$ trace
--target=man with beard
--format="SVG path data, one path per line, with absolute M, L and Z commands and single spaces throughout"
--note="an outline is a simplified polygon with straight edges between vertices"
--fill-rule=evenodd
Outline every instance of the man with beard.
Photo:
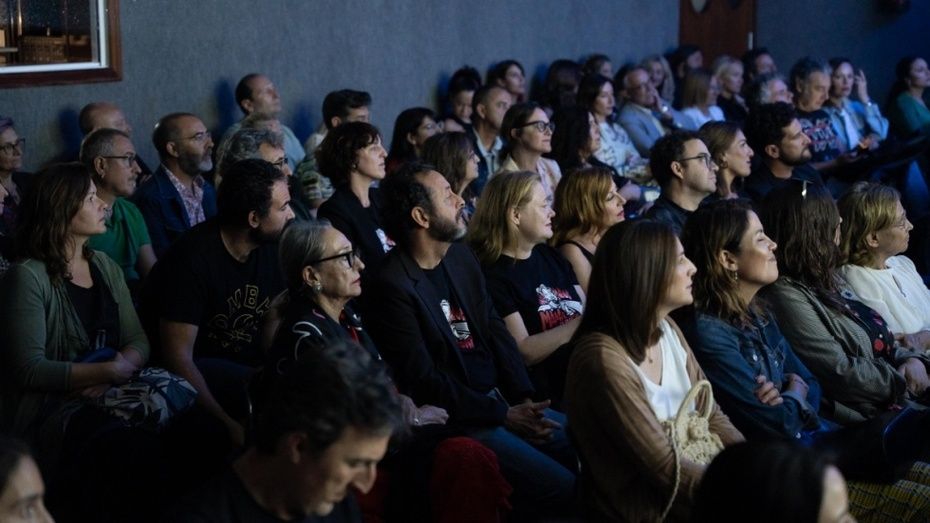
M 744 126 L 748 144 L 754 150 L 757 163 L 744 185 L 743 190 L 757 204 L 774 188 L 782 186 L 792 179 L 823 185 L 823 181 L 819 173 L 809 165 L 812 155 L 810 148 L 811 140 L 803 131 L 793 106 L 784 102 L 763 104 L 752 110 Z
M 268 161 L 248 158 L 231 165 L 226 172 L 218 193 L 217 216 L 193 228 L 180 237 L 157 263 L 145 285 L 142 314 L 150 340 L 158 347 L 162 365 L 190 382 L 198 391 L 198 404 L 224 423 L 234 445 L 242 446 L 246 401 L 246 383 L 263 360 L 260 344 L 261 321 L 272 300 L 285 286 L 278 267 L 277 240 L 288 221 L 293 219 L 285 174 Z
M 526 520 L 544 514 L 548 517 L 570 515 L 574 510 L 573 492 L 577 460 L 563 429 L 564 415 L 548 409 L 549 401 L 532 401 L 533 389 L 517 347 L 487 295 L 485 281 L 475 255 L 459 241 L 465 233 L 463 202 L 442 175 L 426 164 L 408 163 L 381 184 L 382 196 L 393 204 L 382 209 L 382 225 L 397 244 L 383 263 L 380 273 L 374 279 L 372 292 L 377 311 L 365 318 L 381 354 L 392 367 L 398 388 L 419 404 L 431 404 L 447 409 L 451 423 L 496 452 L 504 475 L 514 488 L 513 502 L 516 520 Z
M 162 118 L 156 125 L 153 135 L 153 143 L 159 155 L 161 164 L 152 176 L 140 185 L 134 199 L 146 222 L 156 256 L 161 256 L 172 242 L 185 231 L 216 214 L 216 195 L 212 185 L 202 177 L 213 168 L 212 151 L 214 146 L 211 135 L 199 118 L 190 113 L 172 113 Z

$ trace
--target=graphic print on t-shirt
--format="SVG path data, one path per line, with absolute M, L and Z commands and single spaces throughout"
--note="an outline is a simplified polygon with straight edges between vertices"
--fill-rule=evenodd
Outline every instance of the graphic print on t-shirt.
M 448 300 L 443 299 L 440 303 L 443 312 L 457 341 L 458 347 L 462 352 L 469 352 L 475 349 L 475 345 L 474 340 L 471 335 L 469 326 L 463 310 L 457 307 L 453 307 Z
M 221 348 L 230 350 L 234 353 L 238 353 L 251 345 L 261 323 L 262 317 L 269 307 L 271 298 L 267 297 L 259 301 L 261 294 L 259 286 L 248 284 L 242 288 L 236 289 L 226 300 L 227 309 L 226 314 L 216 314 L 208 321 L 208 337 L 218 342 Z
M 570 292 L 559 288 L 551 288 L 541 283 L 536 289 L 539 306 L 538 311 L 543 332 L 544 331 L 559 326 L 573 318 L 582 314 L 583 308 L 581 303 L 573 299 Z

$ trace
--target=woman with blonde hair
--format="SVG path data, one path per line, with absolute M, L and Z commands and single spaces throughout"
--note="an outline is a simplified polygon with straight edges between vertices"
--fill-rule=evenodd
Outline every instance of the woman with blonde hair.
M 587 292 L 588 282 L 595 251 L 602 236 L 610 226 L 625 219 L 624 208 L 625 200 L 618 191 L 610 170 L 596 167 L 590 167 L 576 171 L 560 183 L 555 194 L 552 244 L 568 260 L 583 291 Z
M 671 68 L 667 60 L 661 55 L 656 54 L 648 56 L 641 61 L 640 66 L 649 73 L 650 83 L 656 90 L 661 98 L 667 102 L 673 100 L 675 88 Z
M 693 123 L 693 128 L 697 129 L 706 123 L 712 121 L 724 121 L 724 115 L 721 108 L 717 106 L 718 97 L 720 90 L 720 84 L 718 79 L 705 69 L 697 69 L 689 72 L 685 78 L 682 90 L 682 113 L 689 117 Z
M 722 110 L 726 120 L 742 124 L 748 116 L 748 107 L 741 94 L 744 80 L 744 67 L 741 61 L 726 55 L 722 55 L 715 60 L 713 66 L 713 76 L 718 79 L 720 86 L 720 93 L 717 104 Z
M 860 181 L 851 187 L 837 202 L 842 219 L 840 246 L 844 260 L 839 272 L 848 288 L 864 303 L 879 313 L 895 336 L 905 338 L 908 345 L 926 350 L 930 347 L 930 294 L 913 262 L 902 254 L 908 247 L 909 233 L 913 228 L 900 201 L 900 193 L 892 187 Z
M 469 228 L 468 242 L 480 260 L 492 301 L 528 365 L 536 390 L 540 397 L 551 397 L 557 406 L 563 387 L 568 351 L 562 348 L 570 339 L 580 321 L 584 295 L 568 262 L 546 242 L 552 237 L 552 213 L 551 204 L 536 173 L 518 171 L 497 174 L 485 187 Z
M 717 176 L 717 191 L 706 199 L 705 204 L 717 199 L 731 199 L 738 198 L 743 181 L 751 174 L 751 160 L 754 154 L 740 126 L 732 122 L 708 122 L 702 126 L 698 132 L 700 139 L 705 143 L 712 158 L 718 167 Z

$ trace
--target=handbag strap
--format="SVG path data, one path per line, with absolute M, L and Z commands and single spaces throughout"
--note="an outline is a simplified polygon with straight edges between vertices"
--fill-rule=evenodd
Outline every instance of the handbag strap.
M 696 402 L 696 398 L 700 392 L 706 389 L 708 400 L 705 405 L 706 412 L 702 413 L 699 412 L 698 415 L 705 418 L 709 418 L 713 410 L 713 400 L 711 384 L 705 379 L 694 384 L 686 395 L 674 418 L 665 422 L 669 424 L 670 430 L 667 430 L 673 452 L 675 477 L 671 494 L 668 501 L 663 509 L 660 521 L 665 521 L 676 499 L 680 484 L 681 474 L 681 461 L 680 450 L 678 444 L 676 427 L 685 420 L 690 408 L 691 404 Z
M 709 419 L 713 411 L 714 403 L 711 385 L 708 380 L 702 379 L 695 383 L 686 395 L 677 412 L 674 421 L 676 425 L 685 418 L 692 404 L 697 405 L 697 397 L 705 388 L 707 392 L 707 400 L 705 404 L 704 412 L 698 411 L 698 415 L 703 418 Z

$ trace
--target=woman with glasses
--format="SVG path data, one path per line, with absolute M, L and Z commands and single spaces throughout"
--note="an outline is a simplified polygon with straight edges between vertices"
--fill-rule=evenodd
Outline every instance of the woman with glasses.
M 577 98 L 578 106 L 586 109 L 594 116 L 600 131 L 600 145 L 594 154 L 595 158 L 608 165 L 622 175 L 638 180 L 648 179 L 648 161 L 642 158 L 636 149 L 630 137 L 615 119 L 615 100 L 613 84 L 606 76 L 595 74 L 584 78 L 580 85 Z
M 91 237 L 88 244 L 91 248 L 105 253 L 122 267 L 128 285 L 133 289 L 145 278 L 157 260 L 145 224 L 139 209 L 127 199 L 134 193 L 141 170 L 136 160 L 135 150 L 128 135 L 121 131 L 113 129 L 99 129 L 88 135 L 82 143 L 81 161 L 88 168 L 97 189 L 98 196 L 109 208 L 105 233 Z
M 449 183 L 455 193 L 465 201 L 465 219 L 467 224 L 475 210 L 476 196 L 471 184 L 478 178 L 478 156 L 471 141 L 464 132 L 446 132 L 435 135 L 427 140 L 423 149 L 423 160 L 434 167 Z
M 397 116 L 394 126 L 390 150 L 387 157 L 387 172 L 394 172 L 401 164 L 420 158 L 422 154 L 422 148 L 428 138 L 442 131 L 441 125 L 437 122 L 435 113 L 427 108 L 417 107 L 404 110 Z
M 23 194 L 24 185 L 27 181 L 27 175 L 19 171 L 23 165 L 23 155 L 25 140 L 18 135 L 14 127 L 14 121 L 10 118 L 0 116 L 0 183 L 5 191 L 3 210 L 0 216 L 0 234 L 12 235 Z
M 275 339 L 269 348 L 263 384 L 267 385 L 289 364 L 300 357 L 300 352 L 336 342 L 353 342 L 361 346 L 377 361 L 382 357 L 349 303 L 361 294 L 360 275 L 365 266 L 347 237 L 324 220 L 291 223 L 281 236 L 279 248 L 281 266 L 288 288 L 276 301 L 275 312 L 265 323 L 265 337 Z M 397 480 L 388 480 L 388 497 L 383 508 L 401 511 L 400 520 L 431 520 L 431 511 L 435 513 L 469 515 L 476 521 L 495 521 L 506 505 L 509 487 L 500 475 L 494 453 L 473 440 L 457 436 L 454 428 L 444 426 L 449 416 L 444 409 L 430 405 L 416 406 L 409 396 L 398 394 L 404 417 L 412 436 L 400 442 L 381 465 Z M 436 496 L 431 493 L 453 488 L 456 496 Z M 377 496 L 370 496 L 363 504 L 367 509 L 377 505 Z
M 551 199 L 562 175 L 559 165 L 554 161 L 542 156 L 552 151 L 552 142 L 554 127 L 543 109 L 536 102 L 525 102 L 512 105 L 504 116 L 501 127 L 501 137 L 505 143 L 502 155 L 504 159 L 499 172 L 529 171 L 539 174 L 545 194 Z
M 529 368 L 535 389 L 539 398 L 552 398 L 556 409 L 563 389 L 565 370 L 569 352 L 565 346 L 578 326 L 583 308 L 583 293 L 568 262 L 546 242 L 552 237 L 552 218 L 551 199 L 546 193 L 538 174 L 526 170 L 498 174 L 486 185 L 469 228 L 467 240 L 481 263 L 491 298 Z

